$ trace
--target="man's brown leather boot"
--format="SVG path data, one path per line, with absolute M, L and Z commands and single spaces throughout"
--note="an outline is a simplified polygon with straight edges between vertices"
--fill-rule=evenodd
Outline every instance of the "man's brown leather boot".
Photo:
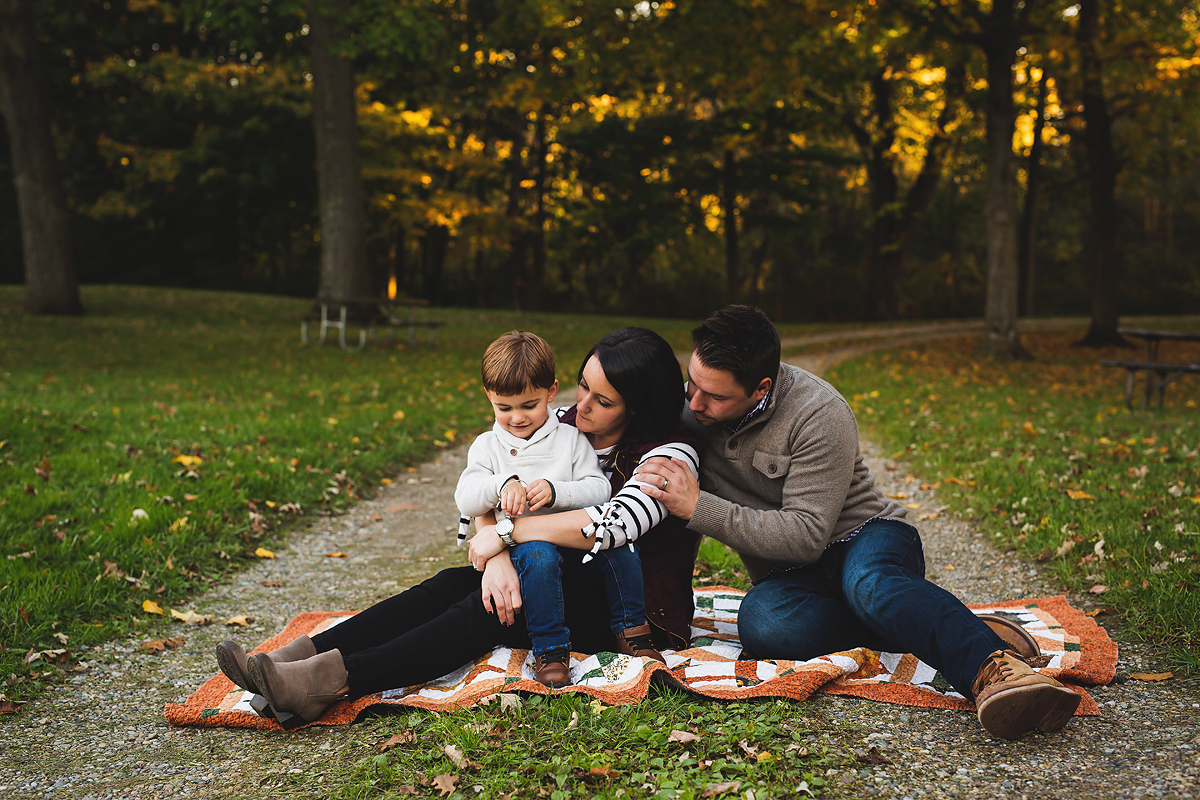
M 1011 650 L 994 651 L 983 664 L 973 685 L 978 719 L 987 732 L 995 737 L 1013 740 L 1034 727 L 1048 734 L 1062 728 L 1074 714 L 1081 700 L 1080 696 L 1057 681 L 1034 671 L 1017 653 Z

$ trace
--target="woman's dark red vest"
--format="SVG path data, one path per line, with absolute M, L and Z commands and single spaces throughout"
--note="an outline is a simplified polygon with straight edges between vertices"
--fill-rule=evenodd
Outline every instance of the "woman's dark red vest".
M 688 529 L 685 521 L 669 515 L 658 525 L 638 539 L 640 558 L 643 567 L 645 604 L 655 644 L 659 649 L 684 649 L 690 646 L 691 624 L 694 613 L 692 581 L 701 535 Z M 623 487 L 644 455 L 660 445 L 675 442 L 686 443 L 701 451 L 699 440 L 680 426 L 672 436 L 660 442 L 645 444 L 620 442 L 614 453 L 603 461 L 612 467 L 610 479 L 613 495 Z M 560 422 L 574 426 L 576 422 L 576 410 L 573 406 L 560 417 Z

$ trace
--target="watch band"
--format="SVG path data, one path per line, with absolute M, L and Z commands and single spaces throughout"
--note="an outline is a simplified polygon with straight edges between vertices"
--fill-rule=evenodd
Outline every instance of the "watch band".
M 509 547 L 515 547 L 516 543 L 511 534 L 515 527 L 511 519 L 506 518 L 497 523 L 496 528 L 496 532 L 500 539 Z

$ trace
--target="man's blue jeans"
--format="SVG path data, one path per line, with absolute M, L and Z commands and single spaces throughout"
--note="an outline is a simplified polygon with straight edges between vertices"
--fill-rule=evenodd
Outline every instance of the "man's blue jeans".
M 581 562 L 586 551 L 556 547 L 548 542 L 523 542 L 511 549 L 512 561 L 519 575 L 524 617 L 536 656 L 570 647 L 570 633 L 566 624 L 562 589 L 564 581 L 590 577 L 598 569 L 603 581 L 609 612 L 610 629 L 615 634 L 629 627 L 646 624 L 643 577 L 640 559 L 635 551 L 622 547 L 601 551 L 587 565 Z
M 1009 647 L 954 596 L 924 578 L 924 557 L 918 530 L 903 521 L 882 519 L 867 523 L 853 539 L 831 545 L 816 563 L 773 573 L 754 586 L 741 603 L 738 619 L 739 637 L 747 653 L 753 657 L 804 660 L 857 647 L 912 654 L 937 669 L 964 697 L 973 698 L 972 685 L 982 664 L 992 652 Z

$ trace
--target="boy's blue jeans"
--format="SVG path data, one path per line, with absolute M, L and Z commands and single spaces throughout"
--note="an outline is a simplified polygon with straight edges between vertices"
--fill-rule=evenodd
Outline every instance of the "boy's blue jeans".
M 588 564 L 581 563 L 586 551 L 561 548 L 547 542 L 522 542 L 510 550 L 512 561 L 519 576 L 524 619 L 533 644 L 533 653 L 537 655 L 570 648 L 570 632 L 566 624 L 563 597 L 563 582 L 600 569 L 609 610 L 609 625 L 614 634 L 632 626 L 646 624 L 643 577 L 640 558 L 626 546 L 602 551 Z
M 826 654 L 861 647 L 890 652 L 911 653 L 942 672 L 947 681 L 964 696 L 973 698 L 972 685 L 982 664 L 993 651 L 1009 647 L 953 595 L 924 579 L 925 566 L 919 532 L 900 520 L 875 520 L 866 524 L 853 539 L 831 545 L 816 563 L 772 574 L 754 586 L 741 603 L 738 619 L 739 636 L 747 654 L 759 658 L 776 658 L 803 661 Z

